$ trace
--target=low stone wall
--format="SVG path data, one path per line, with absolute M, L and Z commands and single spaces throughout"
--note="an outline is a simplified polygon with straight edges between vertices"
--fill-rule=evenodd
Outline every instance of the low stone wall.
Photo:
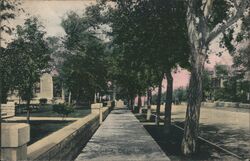
M 202 105 L 206 107 L 224 107 L 239 108 L 243 108 L 250 109 L 250 104 L 239 103 L 235 102 L 212 102 L 214 103 L 208 102 L 203 102 Z
M 30 139 L 30 127 L 28 124 L 20 123 L 1 123 L 1 154 L 0 156 L 1 160 L 6 161 L 14 161 L 27 160 L 27 144 Z
M 1 104 L 1 112 L 2 118 L 12 117 L 15 116 L 15 104 L 11 102 L 12 103 L 5 104 Z
M 73 123 L 59 130 L 44 138 L 29 146 L 28 147 L 28 159 L 31 160 L 72 160 L 76 157 L 79 152 L 86 144 L 92 136 L 99 126 L 100 124 L 99 117 L 101 116 L 97 113 L 93 113 L 81 119 L 80 119 Z M 109 112 L 109 108 L 107 107 L 103 107 L 102 110 L 103 120 L 108 116 Z
M 108 115 L 110 111 L 109 108 L 111 107 L 104 107 L 102 108 L 103 116 L 103 122 Z
M 245 108 L 250 109 L 250 104 L 240 103 L 239 106 L 241 108 Z

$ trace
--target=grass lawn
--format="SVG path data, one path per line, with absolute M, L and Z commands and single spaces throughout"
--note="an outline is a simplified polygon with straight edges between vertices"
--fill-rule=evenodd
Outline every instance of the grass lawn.
M 40 107 L 42 108 L 38 111 L 31 111 L 31 117 L 60 117 L 62 116 L 53 111 L 52 106 L 50 105 L 46 105 L 48 106 Z M 76 117 L 78 118 L 83 117 L 91 113 L 91 109 L 74 109 L 74 112 L 68 115 L 68 117 Z M 22 113 L 20 114 L 16 114 L 16 116 L 22 116 L 26 117 L 27 115 L 26 113 Z

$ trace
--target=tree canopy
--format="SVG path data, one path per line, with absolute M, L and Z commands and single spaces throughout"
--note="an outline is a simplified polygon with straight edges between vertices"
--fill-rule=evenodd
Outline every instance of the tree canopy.
M 106 90 L 107 86 L 107 74 L 105 58 L 105 45 L 91 29 L 91 22 L 86 15 L 82 17 L 73 12 L 72 12 L 67 15 L 67 18 L 62 21 L 62 26 L 67 34 L 64 41 L 65 46 L 67 50 L 66 51 L 63 57 L 64 60 L 62 64 L 59 69 L 60 76 L 66 89 L 67 89 L 71 92 L 74 99 L 78 101 L 88 98 L 89 100 L 93 100 L 94 94 L 98 92 L 100 93 Z

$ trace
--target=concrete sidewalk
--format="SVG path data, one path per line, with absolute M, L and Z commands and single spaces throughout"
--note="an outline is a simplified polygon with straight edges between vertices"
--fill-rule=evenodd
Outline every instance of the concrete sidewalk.
M 76 159 L 76 161 L 84 161 L 88 160 L 101 161 L 127 161 L 125 160 L 134 161 L 150 161 L 154 160 L 161 161 L 168 161 L 170 160 L 161 149 L 158 145 L 130 111 L 125 109 L 114 109 L 109 115 L 82 151 Z

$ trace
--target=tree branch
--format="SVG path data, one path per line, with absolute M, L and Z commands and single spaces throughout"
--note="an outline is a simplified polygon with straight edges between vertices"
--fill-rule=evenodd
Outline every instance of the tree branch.
M 220 34 L 226 31 L 227 28 L 231 26 L 235 23 L 241 18 L 244 16 L 244 13 L 247 6 L 247 1 L 249 0 L 242 0 L 241 4 L 240 4 L 236 6 L 235 6 L 237 10 L 236 14 L 227 21 L 228 22 L 221 25 L 221 26 L 217 28 L 216 27 L 211 31 L 206 40 L 206 43 L 207 45 L 213 40 Z
M 203 11 L 205 19 L 208 19 L 209 15 L 211 14 L 213 3 L 214 0 L 206 0 L 205 4 L 204 5 Z

